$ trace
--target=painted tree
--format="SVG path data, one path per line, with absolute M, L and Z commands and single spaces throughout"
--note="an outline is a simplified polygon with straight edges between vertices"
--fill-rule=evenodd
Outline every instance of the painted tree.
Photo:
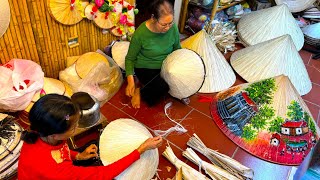
M 250 98 L 258 105 L 266 104 L 270 104 L 272 101 L 272 95 L 275 90 L 276 90 L 275 81 L 273 78 L 270 78 L 265 80 L 253 83 L 246 88 L 245 91 L 247 91 L 249 95 Z
M 259 108 L 259 112 L 251 119 L 251 125 L 258 130 L 264 129 L 266 125 L 268 120 L 272 119 L 274 117 L 275 113 L 274 109 L 266 105 L 263 105 L 263 106 Z
M 298 121 L 302 119 L 303 117 L 303 111 L 301 107 L 298 102 L 293 100 L 287 108 L 288 109 L 287 114 L 287 115 L 290 119 L 291 120 Z
M 276 132 L 280 133 L 281 131 L 281 126 L 284 122 L 284 119 L 282 117 L 278 116 L 272 120 L 270 124 L 270 127 L 268 129 L 269 132 Z
M 255 139 L 256 135 L 257 137 L 257 132 L 252 126 L 248 125 L 247 125 L 245 126 L 244 126 L 242 135 L 240 136 L 243 138 L 247 140 L 251 140 Z
M 316 134 L 316 127 L 314 123 L 314 122 L 309 114 L 310 113 L 304 112 L 303 115 L 303 119 L 307 122 L 309 129 L 313 132 L 311 133 Z

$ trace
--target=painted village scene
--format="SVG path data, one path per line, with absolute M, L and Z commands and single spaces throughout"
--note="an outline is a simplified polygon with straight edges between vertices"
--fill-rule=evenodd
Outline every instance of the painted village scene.
M 319 131 L 308 109 L 288 78 L 285 76 L 279 76 L 252 83 L 237 86 L 217 94 L 216 98 L 212 103 L 211 111 L 214 121 L 229 138 L 238 145 L 247 151 L 258 157 L 271 162 L 282 164 L 289 164 L 293 165 L 301 163 L 306 156 L 319 139 Z

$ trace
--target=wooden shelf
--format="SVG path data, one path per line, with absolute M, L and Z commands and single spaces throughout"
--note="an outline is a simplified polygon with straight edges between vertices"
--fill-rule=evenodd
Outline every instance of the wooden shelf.
M 230 3 L 230 4 L 218 7 L 217 11 L 215 12 L 219 12 L 220 11 L 228 8 L 243 2 L 246 0 L 239 0 L 241 1 L 237 1 Z

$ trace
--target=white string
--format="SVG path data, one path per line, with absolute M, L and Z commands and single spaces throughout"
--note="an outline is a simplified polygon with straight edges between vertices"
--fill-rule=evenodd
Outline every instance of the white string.
M 170 102 L 166 104 L 164 108 L 165 114 L 167 118 L 171 121 L 176 124 L 175 126 L 168 129 L 164 131 L 162 130 L 154 130 L 154 134 L 157 136 L 160 136 L 165 137 L 169 135 L 170 133 L 175 131 L 182 134 L 183 133 L 187 132 L 187 128 L 186 130 L 180 123 L 178 123 L 174 120 L 169 117 L 169 113 L 166 111 L 172 106 L 172 102 Z

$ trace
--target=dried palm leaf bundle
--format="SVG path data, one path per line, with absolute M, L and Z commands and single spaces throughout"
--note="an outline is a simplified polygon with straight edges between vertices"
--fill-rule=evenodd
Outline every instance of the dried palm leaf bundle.
M 117 161 L 139 147 L 145 140 L 152 137 L 151 133 L 140 123 L 136 121 L 129 119 L 117 119 L 106 126 L 102 133 L 100 137 L 99 147 L 100 151 L 100 158 L 103 164 L 107 165 Z M 122 179 L 126 180 L 129 179 L 136 180 L 147 179 L 151 179 L 155 175 L 159 162 L 159 155 L 157 149 L 152 149 L 154 150 L 149 150 L 140 155 L 140 159 L 138 160 L 129 167 L 114 179 Z
M 205 170 L 206 174 L 210 176 L 213 179 L 222 179 L 235 180 L 239 180 L 239 178 L 234 176 L 228 172 L 221 168 L 215 165 L 202 160 L 191 148 L 187 148 L 184 152 L 183 150 L 183 156 L 185 157 L 197 165 L 201 168 Z
M 201 89 L 200 88 L 199 92 L 204 93 L 211 93 L 220 91 L 226 89 L 230 87 L 235 83 L 236 77 L 232 69 L 220 51 L 219 51 L 210 37 L 205 31 L 206 30 L 202 30 L 185 40 L 181 43 L 182 47 L 190 49 L 198 53 L 202 58 L 204 62 L 206 70 L 206 77 Z
M 63 24 L 68 25 L 73 25 L 79 22 L 83 19 L 84 11 L 85 7 L 90 3 L 88 1 L 76 0 L 47 0 L 47 5 L 50 15 L 57 21 Z
M 208 178 L 200 172 L 199 172 L 177 158 L 170 146 L 167 146 L 165 150 L 162 154 L 164 156 L 178 169 L 182 168 L 182 173 L 183 179 L 188 180 L 208 180 Z
M 8 0 L 1 0 L 0 3 L 0 37 L 2 37 L 2 36 L 6 31 L 9 26 L 10 20 L 10 8 Z
M 161 71 L 161 75 L 168 84 L 170 88 L 169 94 L 178 99 L 183 99 L 188 97 L 198 92 L 202 85 L 204 81 L 205 75 L 205 69 L 203 61 L 199 55 L 193 51 L 186 49 L 180 49 L 173 52 L 167 56 L 162 65 Z
M 250 46 L 269 40 L 279 37 L 286 34 L 290 35 L 298 51 L 301 49 L 304 43 L 304 39 L 303 34 L 301 30 L 297 24 L 294 18 L 286 5 L 280 5 L 265 9 L 264 9 L 244 15 L 240 20 L 238 24 L 238 33 L 239 37 L 246 45 Z
M 130 42 L 128 41 L 121 41 L 119 42 L 115 42 L 113 46 L 112 47 L 111 51 L 113 60 L 117 63 L 118 66 L 124 70 L 125 70 L 125 58 L 129 49 Z
M 75 66 L 76 71 L 79 76 L 79 77 L 84 78 L 89 73 L 91 69 L 97 65 L 97 63 L 102 62 L 104 62 L 109 68 L 109 61 L 102 55 L 96 52 L 88 52 L 79 57 L 80 58 L 76 61 Z
M 275 2 L 277 5 L 286 4 L 291 12 L 300 12 L 310 7 L 315 1 L 316 0 L 275 0 Z
M 306 68 L 289 35 L 285 35 L 280 37 L 263 42 L 240 50 L 232 54 L 231 59 L 231 64 L 235 71 L 248 82 L 252 82 L 276 76 L 283 74 L 289 77 L 291 81 L 301 96 L 302 95 L 307 94 L 311 90 L 312 86 L 311 81 L 307 72 Z
M 192 136 L 187 143 L 187 145 L 196 150 L 208 158 L 213 164 L 214 165 L 224 169 L 235 177 L 236 177 L 240 179 L 253 179 L 253 170 L 243 165 L 237 161 L 228 156 L 206 147 L 206 146 L 196 134 L 193 134 L 193 138 Z
M 316 24 L 312 24 L 307 26 L 303 28 L 302 29 L 303 32 L 305 37 L 306 43 L 307 43 L 314 46 L 320 46 L 320 23 L 314 23 Z

